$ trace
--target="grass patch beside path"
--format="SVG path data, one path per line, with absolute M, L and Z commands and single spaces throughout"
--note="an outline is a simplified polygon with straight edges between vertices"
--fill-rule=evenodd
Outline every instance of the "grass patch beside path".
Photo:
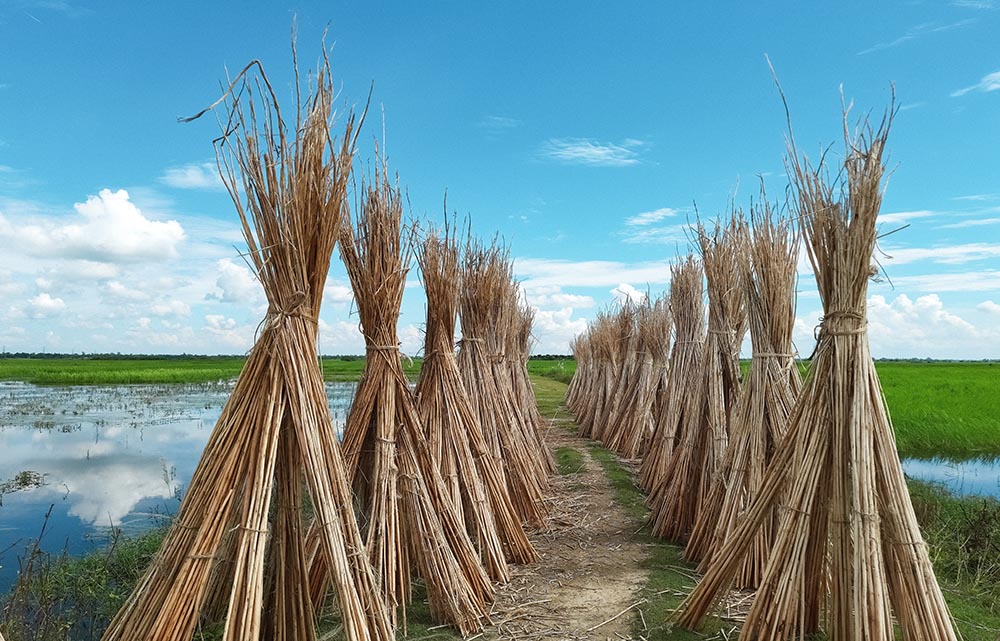
M 118 358 L 0 358 L 0 381 L 20 381 L 40 385 L 106 385 L 196 383 L 233 379 L 239 375 L 245 362 L 245 356 L 215 356 L 209 357 L 185 356 L 181 357 Z M 348 382 L 359 380 L 366 360 L 360 357 L 323 357 L 321 364 L 325 381 Z M 413 381 L 419 373 L 422 359 L 403 359 L 403 367 L 408 377 Z
M 577 449 L 570 447 L 560 447 L 555 449 L 555 459 L 558 472 L 561 475 L 570 475 L 579 474 L 583 469 L 585 465 L 585 460 L 583 454 Z

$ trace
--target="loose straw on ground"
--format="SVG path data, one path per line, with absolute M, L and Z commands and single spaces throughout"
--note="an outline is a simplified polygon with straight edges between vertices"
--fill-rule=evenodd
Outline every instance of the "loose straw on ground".
M 338 235 L 354 149 L 354 119 L 349 117 L 340 143 L 331 135 L 333 90 L 328 61 L 324 59 L 309 96 L 298 107 L 292 138 L 262 69 L 257 82 L 249 82 L 246 73 L 259 62 L 247 66 L 227 92 L 228 122 L 217 147 L 222 177 L 237 209 L 249 250 L 247 257 L 263 287 L 270 307 L 254 346 L 206 446 L 175 519 L 149 569 L 102 637 L 107 641 L 190 640 L 199 626 L 224 620 L 222 638 L 228 641 L 267 639 L 315 639 L 315 623 L 309 595 L 302 520 L 303 480 L 319 525 L 320 553 L 332 571 L 346 638 L 355 640 L 394 638 L 376 574 L 365 557 L 339 446 L 333 429 L 317 354 L 317 318 L 331 257 Z
M 733 533 L 715 555 L 710 568 L 683 605 L 679 622 L 688 627 L 699 623 L 737 575 L 762 526 L 778 505 L 778 534 L 739 638 L 769 640 L 803 638 L 823 630 L 830 639 L 864 639 L 887 641 L 897 638 L 896 624 L 903 639 L 927 641 L 953 641 L 957 638 L 915 517 L 896 450 L 893 431 L 869 348 L 865 311 L 868 280 L 876 273 L 871 262 L 877 236 L 876 221 L 882 201 L 883 154 L 894 110 L 890 109 L 876 131 L 865 122 L 853 139 L 845 125 L 846 152 L 839 196 L 822 166 L 815 169 L 799 155 L 792 141 L 787 166 L 796 190 L 795 214 L 802 222 L 824 312 L 810 373 L 793 412 L 787 435 L 769 467 L 760 492 Z

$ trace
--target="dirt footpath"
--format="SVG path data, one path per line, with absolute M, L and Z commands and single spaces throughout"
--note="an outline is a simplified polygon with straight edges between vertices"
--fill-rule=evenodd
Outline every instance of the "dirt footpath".
M 501 587 L 494 610 L 493 623 L 484 636 L 489 639 L 548 640 L 584 640 L 631 639 L 639 589 L 646 579 L 639 564 L 646 552 L 633 535 L 638 526 L 615 501 L 613 490 L 601 466 L 590 457 L 590 441 L 576 436 L 562 426 L 554 426 L 548 431 L 546 440 L 550 448 L 572 447 L 584 456 L 584 467 L 578 474 L 553 475 L 550 505 L 551 515 L 548 530 L 530 536 L 541 560 L 530 566 L 513 566 L 513 578 L 509 584 Z

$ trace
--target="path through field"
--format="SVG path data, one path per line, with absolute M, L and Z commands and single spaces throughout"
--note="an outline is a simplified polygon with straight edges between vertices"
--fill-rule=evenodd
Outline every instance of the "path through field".
M 574 427 L 565 419 L 554 419 L 546 439 L 550 449 L 571 448 L 583 455 L 580 472 L 554 475 L 550 504 L 551 516 L 548 529 L 531 537 L 541 557 L 539 562 L 530 566 L 515 566 L 513 580 L 501 589 L 495 608 L 494 627 L 487 631 L 486 638 L 530 640 L 597 640 L 634 638 L 633 633 L 639 589 L 646 580 L 640 562 L 646 552 L 633 534 L 639 526 L 615 500 L 613 489 L 602 467 L 590 455 L 591 441 L 576 436 L 568 427 Z

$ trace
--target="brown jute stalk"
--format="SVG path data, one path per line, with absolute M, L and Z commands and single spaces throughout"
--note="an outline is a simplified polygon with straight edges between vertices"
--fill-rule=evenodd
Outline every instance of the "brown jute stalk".
M 410 600 L 411 570 L 425 580 L 430 611 L 436 620 L 453 625 L 464 634 L 480 628 L 495 590 L 457 512 L 426 438 L 402 365 L 396 327 L 406 280 L 412 240 L 402 223 L 402 195 L 384 166 L 376 170 L 369 184 L 362 185 L 356 223 L 353 227 L 345 220 L 341 240 L 341 252 L 352 285 L 366 345 L 366 364 L 345 424 L 343 449 L 359 505 L 369 558 L 382 578 L 388 604 L 400 607 Z
M 759 587 L 741 632 L 741 639 L 797 639 L 823 630 L 832 641 L 889 641 L 897 637 L 896 625 L 902 638 L 925 641 L 953 641 L 957 638 L 915 517 L 896 450 L 893 431 L 870 351 L 865 319 L 867 283 L 876 272 L 871 263 L 877 237 L 876 222 L 882 199 L 883 155 L 894 111 L 891 107 L 876 131 L 864 122 L 855 137 L 849 133 L 845 108 L 845 159 L 839 196 L 822 165 L 814 170 L 790 142 L 788 169 L 796 190 L 795 213 L 802 222 L 824 312 L 812 365 L 803 391 L 793 412 L 788 432 L 769 468 L 760 492 L 729 539 L 714 556 L 711 567 L 682 606 L 681 624 L 696 626 L 738 573 L 761 525 L 769 519 L 777 503 L 779 514 L 778 532 Z
M 331 137 L 333 90 L 328 61 L 324 58 L 310 95 L 299 105 L 291 139 L 277 102 L 258 61 L 250 64 L 239 74 L 219 104 L 228 100 L 228 121 L 216 148 L 222 177 L 239 214 L 248 248 L 247 258 L 264 289 L 270 307 L 255 344 L 216 425 L 190 483 L 180 509 L 152 565 L 103 635 L 106 641 L 189 641 L 199 625 L 224 619 L 223 640 L 315 639 L 315 623 L 308 593 L 301 515 L 303 479 L 317 517 L 320 554 L 332 569 L 346 637 L 353 640 L 391 640 L 393 634 L 377 577 L 366 560 L 338 443 L 333 430 L 317 355 L 317 317 L 332 253 L 338 236 L 354 150 L 354 119 L 350 116 L 340 143 Z M 255 66 L 261 74 L 251 83 L 246 73 Z
M 661 497 L 660 493 L 666 491 L 664 480 L 667 465 L 675 448 L 685 433 L 687 423 L 699 423 L 704 409 L 702 385 L 692 385 L 692 381 L 701 380 L 703 373 L 705 330 L 702 263 L 691 254 L 671 267 L 670 307 L 674 322 L 675 336 L 669 363 L 670 375 L 667 392 L 661 395 L 656 422 L 640 471 L 640 484 L 649 494 L 647 501 L 656 516 Z
M 709 567 L 713 553 L 725 541 L 741 519 L 747 506 L 759 492 L 767 466 L 787 429 L 788 420 L 801 387 L 801 378 L 793 356 L 792 335 L 795 319 L 795 288 L 799 238 L 788 217 L 778 218 L 762 193 L 762 203 L 752 211 L 751 270 L 747 273 L 744 286 L 752 344 L 752 359 L 732 422 L 728 449 L 686 547 L 685 555 L 689 560 L 700 561 L 702 569 Z M 734 585 L 742 589 L 754 589 L 759 584 L 777 527 L 778 515 L 774 510 L 769 521 L 763 523 Z
M 495 581 L 506 582 L 510 577 L 507 559 L 533 559 L 534 553 L 510 498 L 500 463 L 491 454 L 481 425 L 463 385 L 453 347 L 459 293 L 461 286 L 461 264 L 458 246 L 451 228 L 446 225 L 443 230 L 432 230 L 423 243 L 418 258 L 428 303 L 424 358 L 416 390 L 417 405 L 430 447 L 435 456 L 457 512 L 464 516 L 465 525 L 489 574 Z

